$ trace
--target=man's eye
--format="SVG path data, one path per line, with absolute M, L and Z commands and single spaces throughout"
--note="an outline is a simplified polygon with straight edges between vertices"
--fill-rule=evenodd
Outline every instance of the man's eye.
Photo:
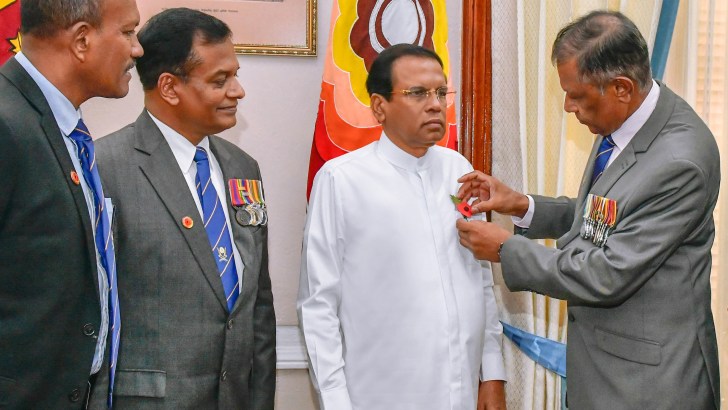
M 444 98 L 446 97 L 448 93 L 448 89 L 446 88 L 440 88 L 436 90 L 436 94 L 438 98 Z
M 426 96 L 429 94 L 428 90 L 420 89 L 413 89 L 409 90 L 409 92 L 410 95 L 416 98 L 421 98 Z

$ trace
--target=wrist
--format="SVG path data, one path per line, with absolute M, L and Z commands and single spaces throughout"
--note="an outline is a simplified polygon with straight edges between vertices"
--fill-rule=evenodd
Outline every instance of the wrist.
M 524 218 L 528 211 L 530 206 L 530 202 L 528 196 L 524 194 L 520 194 L 519 198 L 516 202 L 516 207 L 512 216 L 522 219 Z

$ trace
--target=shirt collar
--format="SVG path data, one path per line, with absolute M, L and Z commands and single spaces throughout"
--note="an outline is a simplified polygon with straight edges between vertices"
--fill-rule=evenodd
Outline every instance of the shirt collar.
M 660 86 L 652 79 L 652 87 L 646 98 L 634 113 L 615 131 L 611 134 L 615 143 L 620 150 L 624 150 L 627 145 L 638 131 L 643 127 L 655 109 L 660 93 Z
M 68 136 L 73 131 L 81 117 L 80 109 L 76 109 L 67 97 L 60 92 L 28 59 L 21 51 L 15 56 L 16 60 L 26 71 L 31 77 L 40 89 L 49 105 L 59 127 L 64 136 Z
M 406 152 L 394 144 L 383 131 L 378 144 L 377 150 L 380 156 L 397 167 L 410 171 L 415 172 L 422 169 L 428 168 L 430 164 L 430 148 L 420 159 Z
M 209 147 L 209 140 L 207 136 L 196 146 L 176 131 L 162 122 L 147 111 L 150 117 L 157 126 L 167 142 L 182 172 L 186 174 L 191 168 L 194 162 L 194 157 L 197 147 L 203 148 L 211 155 Z

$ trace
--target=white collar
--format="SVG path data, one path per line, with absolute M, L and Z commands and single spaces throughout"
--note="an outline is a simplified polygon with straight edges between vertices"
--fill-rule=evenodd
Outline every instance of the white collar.
M 208 137 L 204 137 L 202 141 L 196 146 L 179 133 L 162 122 L 147 111 L 150 117 L 157 126 L 167 142 L 179 166 L 183 173 L 187 173 L 193 164 L 197 146 L 203 148 L 211 155 Z
M 15 57 L 16 61 L 24 68 L 38 86 L 43 94 L 55 118 L 56 122 L 64 136 L 68 136 L 76 127 L 81 116 L 80 108 L 77 110 L 66 96 L 59 91 L 30 61 L 21 51 Z
M 645 124 L 655 109 L 660 93 L 660 86 L 652 79 L 652 86 L 650 91 L 645 99 L 635 112 L 616 130 L 611 135 L 615 143 L 620 150 L 624 150 L 627 145 L 635 135 Z
M 416 172 L 423 169 L 429 168 L 431 155 L 429 148 L 423 157 L 418 158 L 406 152 L 392 142 L 386 134 L 382 132 L 377 149 L 378 154 L 387 161 L 398 167 L 409 171 Z

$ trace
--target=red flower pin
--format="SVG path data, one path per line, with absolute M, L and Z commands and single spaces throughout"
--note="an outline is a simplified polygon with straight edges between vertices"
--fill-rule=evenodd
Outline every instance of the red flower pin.
M 456 208 L 462 215 L 465 219 L 472 217 L 472 211 L 471 207 L 467 202 L 463 202 L 461 199 L 454 195 L 450 195 L 451 199 Z

